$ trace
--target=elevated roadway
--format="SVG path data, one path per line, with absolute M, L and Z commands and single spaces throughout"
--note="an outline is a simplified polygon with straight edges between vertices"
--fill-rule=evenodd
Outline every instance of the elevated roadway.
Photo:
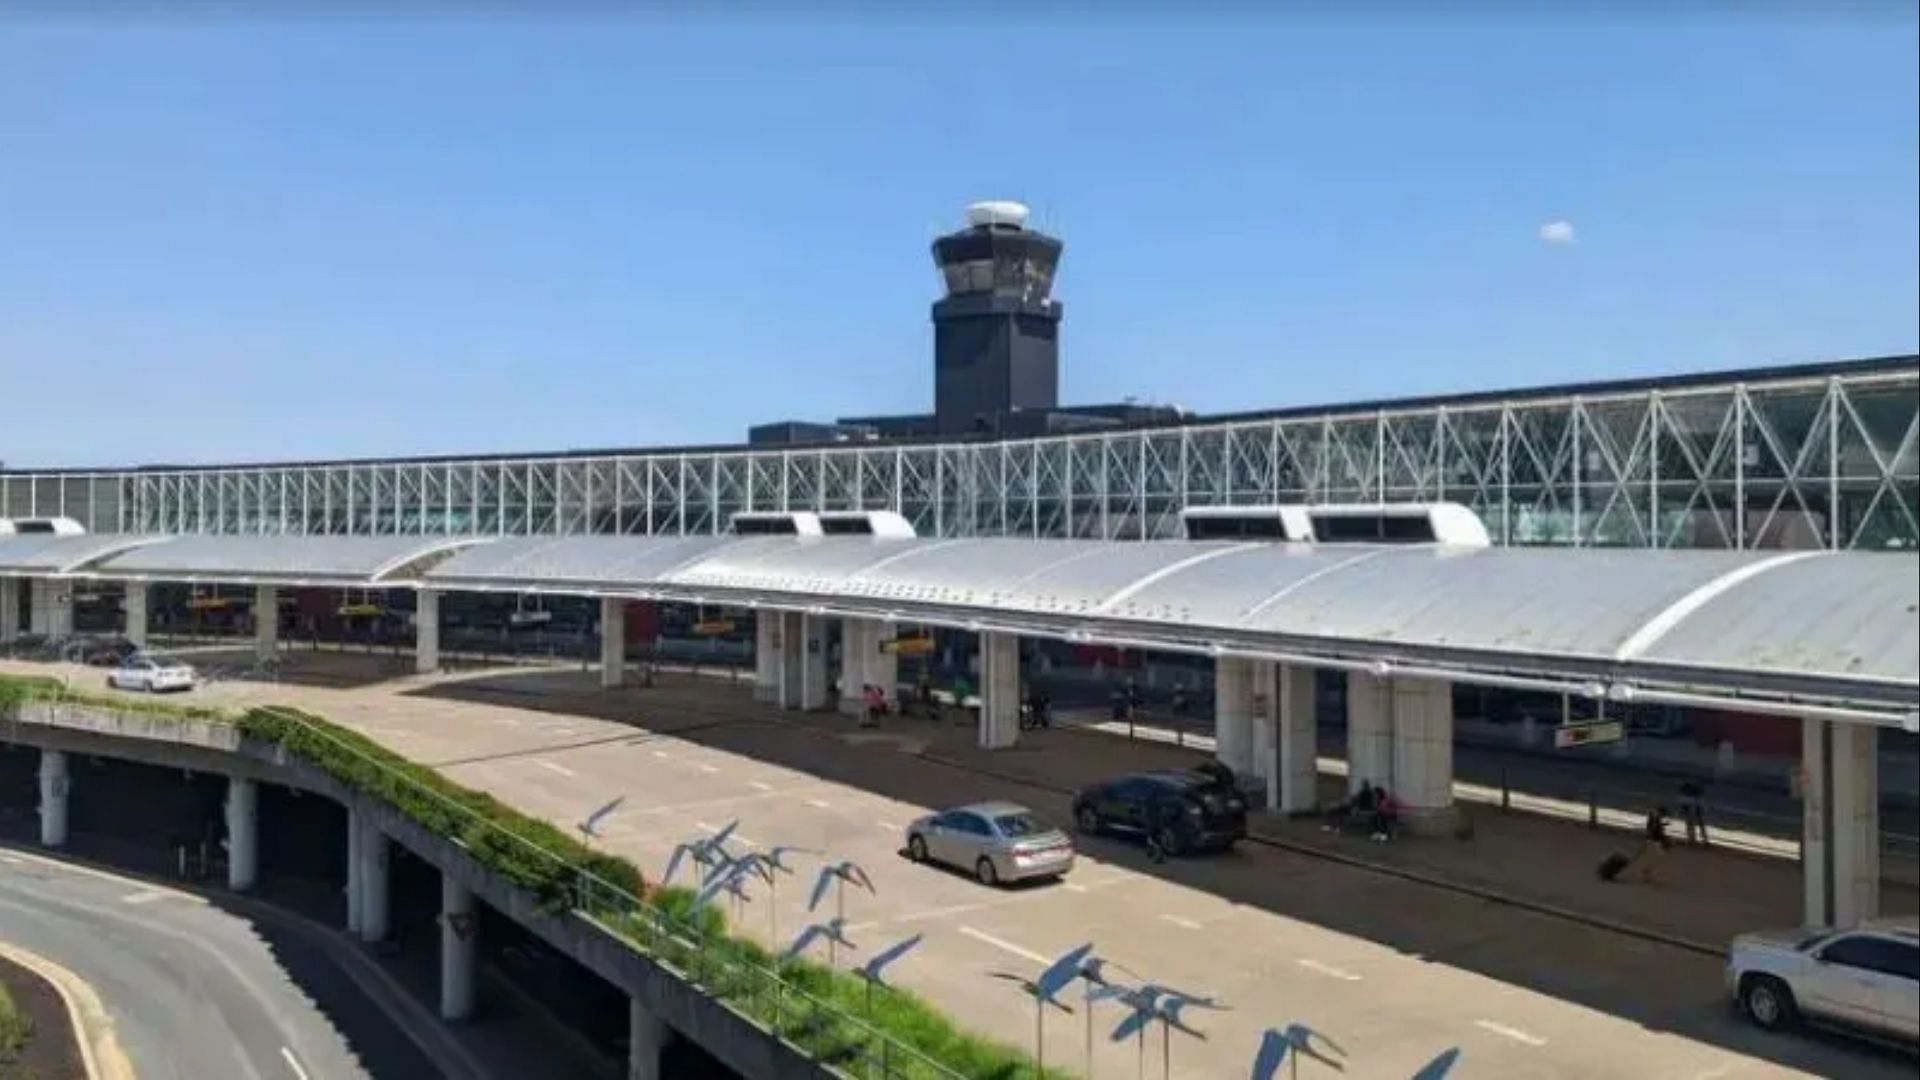
M 994 971 L 1032 974 L 1039 960 L 1090 938 L 1117 961 L 1155 981 L 1222 995 L 1234 1009 L 1197 1018 L 1208 1039 L 1173 1045 L 1176 1076 L 1230 1076 L 1245 1068 L 1263 1027 L 1301 1019 L 1343 1041 L 1355 1076 L 1407 1075 L 1442 1048 L 1462 1046 L 1478 1075 L 1742 1077 L 1910 1075 L 1912 1062 L 1824 1039 L 1766 1036 L 1745 1026 L 1726 1004 L 1716 958 L 1293 852 L 1251 844 L 1232 856 L 1152 866 L 1127 844 L 1093 841 L 1064 885 L 997 892 L 900 858 L 901 826 L 929 807 L 1007 796 L 1064 819 L 1064 798 L 1044 788 L 944 765 L 919 753 L 912 730 L 834 732 L 751 702 L 743 689 L 706 688 L 700 710 L 667 707 L 673 699 L 634 690 L 598 691 L 591 675 L 486 674 L 411 678 L 338 688 L 224 682 L 193 697 L 230 702 L 281 702 L 315 710 L 565 828 L 617 795 L 627 801 L 605 824 L 603 843 L 657 875 L 675 841 L 738 817 L 742 837 L 758 845 L 801 844 L 855 859 L 872 872 L 879 896 L 849 895 L 850 934 L 867 952 L 921 931 L 927 944 L 898 969 L 901 982 L 950 1010 L 971 1027 L 1023 1045 L 1033 1031 L 1032 1007 Z M 740 915 L 747 931 L 787 936 L 804 923 L 808 862 L 799 877 L 783 880 L 774 914 L 761 893 Z M 1086 1030 L 1078 1016 L 1048 1023 L 1054 1060 L 1079 1068 Z M 1103 1045 L 1094 1072 L 1114 1076 L 1134 1067 L 1136 1048 Z M 1103 1028 L 1119 1020 L 1109 1007 L 1097 1019 Z

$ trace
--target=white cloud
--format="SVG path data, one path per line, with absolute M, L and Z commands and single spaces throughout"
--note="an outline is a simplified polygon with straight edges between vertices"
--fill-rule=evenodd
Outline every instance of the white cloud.
M 1571 222 L 1557 219 L 1543 224 L 1539 227 L 1538 236 L 1542 242 L 1555 245 L 1570 245 L 1576 242 L 1575 228 Z

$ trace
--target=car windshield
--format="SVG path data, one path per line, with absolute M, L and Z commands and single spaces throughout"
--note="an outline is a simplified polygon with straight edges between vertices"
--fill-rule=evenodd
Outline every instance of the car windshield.
M 1023 838 L 1047 831 L 1047 826 L 1033 815 L 1025 812 L 998 816 L 994 818 L 994 824 L 1002 835 L 1011 838 Z

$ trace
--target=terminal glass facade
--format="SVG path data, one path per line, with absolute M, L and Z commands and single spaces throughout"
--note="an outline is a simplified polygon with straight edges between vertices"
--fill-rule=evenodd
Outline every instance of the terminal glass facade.
M 534 457 L 0 474 L 0 517 L 70 515 L 95 532 L 385 534 L 713 533 L 742 511 L 888 509 L 903 513 L 923 535 L 1166 538 L 1179 535 L 1179 510 L 1196 505 L 1452 500 L 1477 510 L 1498 543 L 1579 546 L 1912 549 L 1920 537 L 1920 370 L 1910 358 L 1827 376 L 1766 378 L 1570 396 L 1544 396 L 1270 417 L 1034 439 Z

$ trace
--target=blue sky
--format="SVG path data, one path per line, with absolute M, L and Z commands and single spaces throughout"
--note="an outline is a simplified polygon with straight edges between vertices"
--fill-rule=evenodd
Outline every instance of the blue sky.
M 756 420 L 921 410 L 931 403 L 929 304 L 939 291 L 926 246 L 973 198 L 1017 197 L 1068 244 L 1062 271 L 1064 398 L 1099 402 L 1131 395 L 1217 411 L 1912 351 L 1920 318 L 1920 130 L 1913 9 L 1863 5 L 1843 18 L 1707 6 L 1686 17 L 1509 18 L 1499 4 L 1442 20 L 1384 4 L 1359 17 L 1220 15 L 1187 25 L 1140 7 L 1108 20 L 1060 9 L 1038 19 L 733 17 L 413 18 L 38 23 L 0 15 L 0 458 L 14 466 L 214 461 L 735 441 Z M 1543 224 L 1569 222 L 1573 243 L 1544 241 Z

